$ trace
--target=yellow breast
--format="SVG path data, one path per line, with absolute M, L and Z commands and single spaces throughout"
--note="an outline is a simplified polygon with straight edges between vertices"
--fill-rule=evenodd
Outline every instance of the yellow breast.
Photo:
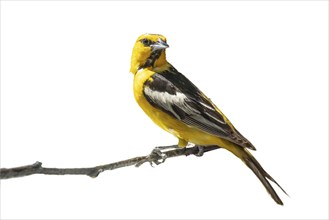
M 142 69 L 144 70 L 140 70 L 135 74 L 134 79 L 134 95 L 136 100 L 139 105 L 148 116 L 159 126 L 165 130 L 169 132 L 170 132 L 170 125 L 173 120 L 174 120 L 171 116 L 152 106 L 146 99 L 144 95 L 143 88 L 144 90 L 144 84 L 155 72 L 152 71 L 148 69 Z

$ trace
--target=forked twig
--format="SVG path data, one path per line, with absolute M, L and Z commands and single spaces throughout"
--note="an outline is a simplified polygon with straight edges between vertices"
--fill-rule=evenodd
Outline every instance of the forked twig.
M 102 172 L 108 170 L 112 170 L 120 168 L 134 165 L 138 167 L 144 163 L 147 162 L 158 164 L 162 163 L 165 161 L 159 162 L 165 158 L 153 151 L 150 155 L 137 157 L 121 161 L 108 164 L 85 168 L 52 168 L 42 167 L 42 162 L 36 162 L 33 164 L 19 167 L 11 168 L 0 168 L 0 179 L 5 179 L 21 177 L 37 174 L 54 175 L 86 175 L 94 178 L 98 176 Z M 200 156 L 200 147 L 198 146 L 187 148 L 179 148 L 172 150 L 161 152 L 166 159 L 183 155 L 187 156 L 192 155 Z M 218 146 L 208 146 L 204 148 L 203 153 L 218 149 Z

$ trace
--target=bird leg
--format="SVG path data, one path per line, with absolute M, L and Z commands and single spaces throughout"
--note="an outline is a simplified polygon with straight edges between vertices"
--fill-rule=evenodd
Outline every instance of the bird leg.
M 164 152 L 169 149 L 176 149 L 181 148 L 177 145 L 171 145 L 167 146 L 159 146 L 154 148 L 149 155 L 145 157 L 146 158 L 135 164 L 137 165 L 134 166 L 138 167 L 145 163 L 145 162 L 149 162 L 152 167 L 153 167 L 153 163 L 157 165 L 164 163 L 167 158 L 167 156 Z M 198 157 L 204 156 L 203 155 L 205 151 L 204 148 L 204 146 L 198 145 L 193 145 L 196 146 L 198 148 L 198 152 L 195 154 L 194 155 Z
M 180 147 L 177 145 L 170 145 L 168 146 L 161 146 L 155 147 L 155 149 L 162 150 L 172 149 L 176 149 Z
M 175 149 L 180 148 L 176 145 L 171 145 L 169 146 L 159 146 L 154 148 L 148 156 L 143 160 L 142 160 L 134 165 L 137 167 L 141 166 L 144 163 L 148 161 L 153 168 L 153 163 L 155 163 L 157 165 L 164 163 L 167 158 L 166 154 L 165 154 L 160 150 Z

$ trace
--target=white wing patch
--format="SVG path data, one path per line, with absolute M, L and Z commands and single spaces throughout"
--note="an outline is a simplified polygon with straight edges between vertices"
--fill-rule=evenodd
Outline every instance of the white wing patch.
M 146 86 L 144 89 L 144 93 L 154 102 L 161 106 L 163 108 L 169 111 L 173 114 L 180 120 L 180 116 L 174 111 L 172 107 L 176 106 L 181 109 L 186 113 L 189 114 L 193 114 L 200 113 L 199 111 L 193 108 L 187 104 L 186 100 L 188 100 L 188 98 L 184 94 L 180 92 L 176 92 L 176 94 L 171 94 L 167 92 L 162 92 L 153 90 L 150 88 Z
M 206 104 L 202 102 L 199 102 L 200 104 L 209 109 L 214 111 L 215 109 L 213 107 Z

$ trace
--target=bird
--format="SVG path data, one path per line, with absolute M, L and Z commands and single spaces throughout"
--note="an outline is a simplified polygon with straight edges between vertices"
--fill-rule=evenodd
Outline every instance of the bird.
M 134 75 L 133 86 L 134 97 L 138 104 L 146 114 L 150 117 L 152 121 L 166 131 L 178 138 L 178 146 L 183 148 L 190 144 L 205 147 L 214 145 L 229 151 L 244 162 L 245 165 L 251 169 L 261 182 L 274 201 L 280 205 L 284 204 L 272 186 L 269 181 L 275 183 L 284 193 L 288 195 L 280 185 L 265 171 L 257 160 L 252 155 L 249 150 L 256 150 L 252 143 L 245 138 L 233 125 L 215 104 L 185 76 L 174 68 L 166 59 L 166 50 L 169 46 L 166 37 L 160 34 L 143 34 L 137 38 L 133 47 L 130 66 L 130 72 Z

